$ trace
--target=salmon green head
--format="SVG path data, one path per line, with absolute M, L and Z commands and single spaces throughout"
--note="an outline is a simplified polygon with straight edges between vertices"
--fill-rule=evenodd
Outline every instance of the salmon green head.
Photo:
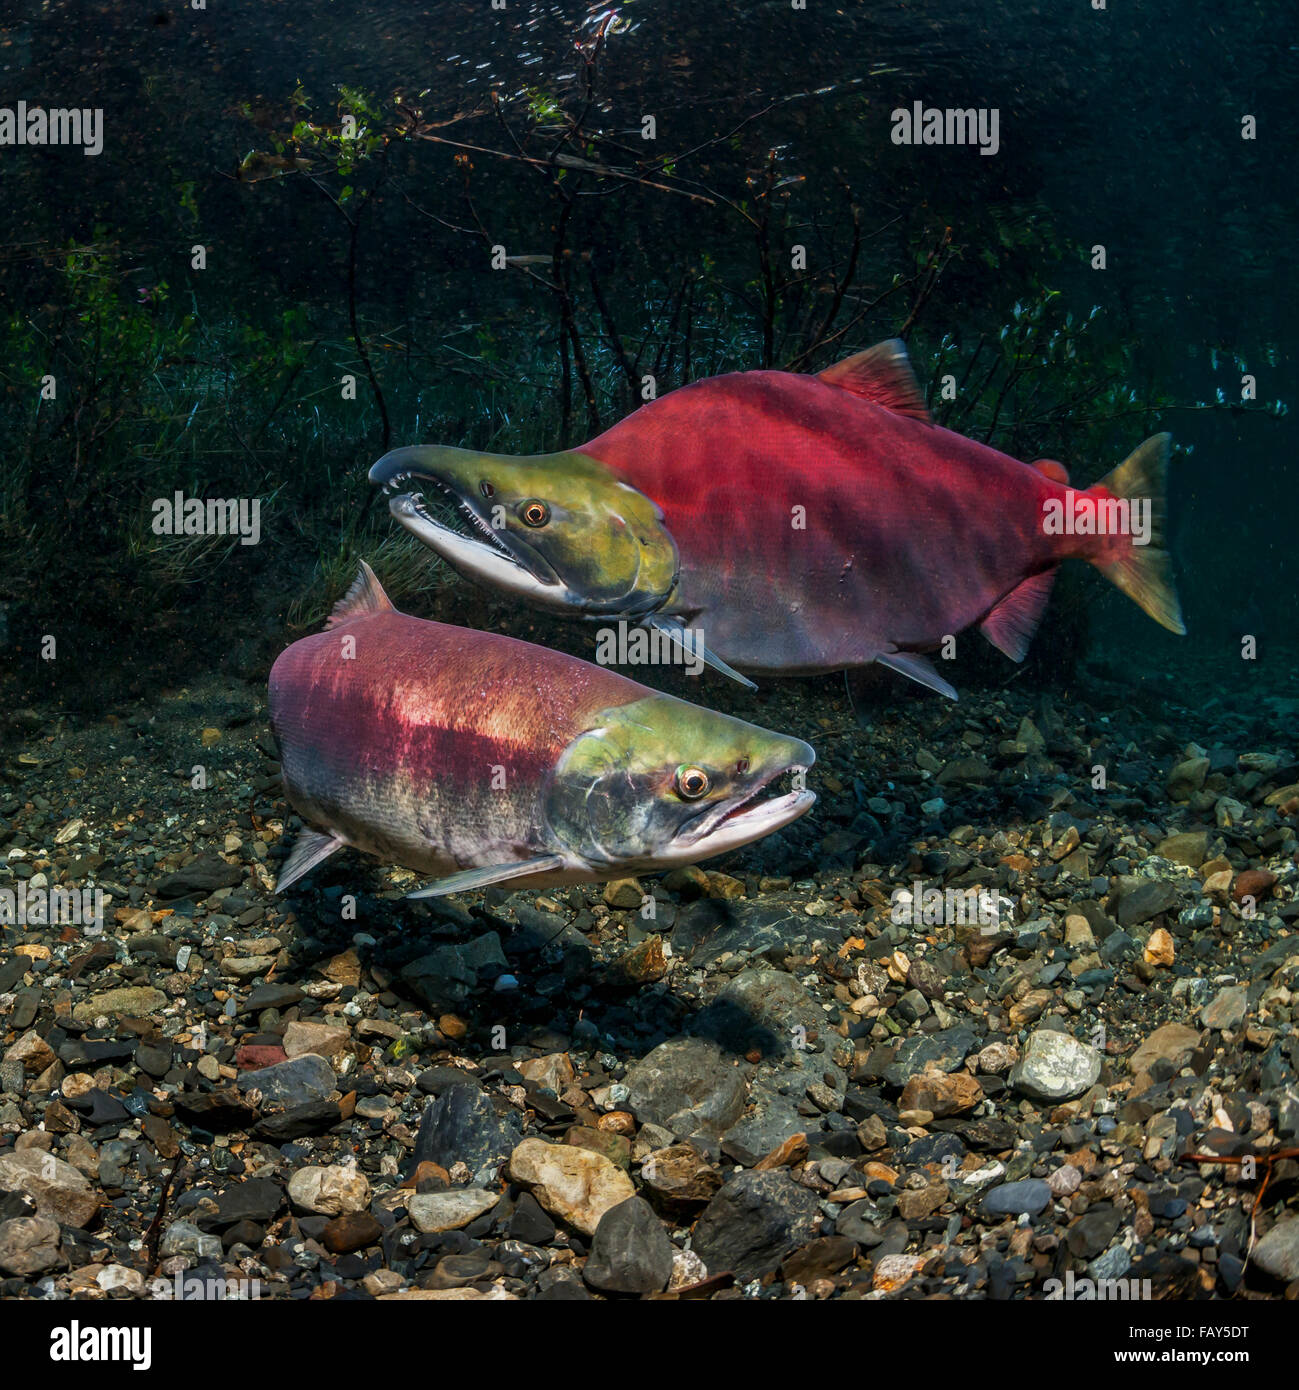
M 648 694 L 641 698 L 600 712 L 566 749 L 554 769 L 544 803 L 549 832 L 564 854 L 594 869 L 601 875 L 668 868 L 721 854 L 775 831 L 809 810 L 816 796 L 804 787 L 804 774 L 816 758 L 809 744 L 666 695 Z
M 420 446 L 392 450 L 371 467 L 370 481 L 388 490 L 390 511 L 402 526 L 469 579 L 548 609 L 588 616 L 637 617 L 657 610 L 674 590 L 679 566 L 677 550 L 655 502 L 619 480 L 599 462 L 577 451 L 521 457 L 481 453 L 461 448 Z M 426 503 L 448 498 L 468 524 L 467 533 L 439 520 Z

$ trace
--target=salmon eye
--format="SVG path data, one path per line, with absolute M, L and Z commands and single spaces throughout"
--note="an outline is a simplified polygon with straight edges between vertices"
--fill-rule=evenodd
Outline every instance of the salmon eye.
M 677 769 L 676 782 L 679 793 L 686 799 L 696 799 L 702 796 L 710 789 L 710 778 L 701 768 L 683 765 Z
M 523 503 L 520 508 L 520 516 L 525 523 L 532 527 L 540 527 L 545 525 L 549 519 L 549 510 L 545 503 L 537 499 L 532 499 Z
M 740 776 L 747 774 L 750 768 L 750 760 L 746 757 L 740 759 L 736 765 L 736 773 Z
M 479 490 L 482 497 L 486 499 L 491 499 L 495 494 L 494 486 L 488 480 L 481 480 L 479 486 Z

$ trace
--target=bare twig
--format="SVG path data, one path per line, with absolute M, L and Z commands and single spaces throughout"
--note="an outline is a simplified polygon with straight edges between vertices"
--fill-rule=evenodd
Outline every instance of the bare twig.
M 159 1262 L 158 1250 L 169 1199 L 173 1185 L 184 1161 L 184 1153 L 178 1152 L 160 1190 L 156 1213 L 146 1233 L 145 1245 L 148 1267 L 151 1274 L 156 1270 Z
M 942 255 L 950 246 L 952 237 L 951 228 L 946 227 L 936 246 L 929 252 L 922 274 L 926 278 L 907 318 L 897 334 L 899 338 L 905 339 L 932 294 L 946 262 Z
M 1256 1216 L 1272 1177 L 1274 1165 L 1284 1159 L 1299 1160 L 1299 1146 L 1269 1152 L 1234 1156 L 1195 1153 L 1183 1155 L 1181 1161 L 1208 1164 L 1241 1165 L 1250 1162 L 1264 1166 L 1264 1174 L 1250 1211 L 1250 1239 L 1244 1262 L 1247 1266 L 1256 1244 Z

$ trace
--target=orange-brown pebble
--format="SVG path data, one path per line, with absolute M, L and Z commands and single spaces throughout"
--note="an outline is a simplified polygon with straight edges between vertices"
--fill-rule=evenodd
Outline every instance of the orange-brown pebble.
M 1233 900 L 1240 904 L 1247 896 L 1257 900 L 1269 896 L 1277 877 L 1269 871 L 1260 869 L 1242 871 L 1236 878 L 1232 890 Z

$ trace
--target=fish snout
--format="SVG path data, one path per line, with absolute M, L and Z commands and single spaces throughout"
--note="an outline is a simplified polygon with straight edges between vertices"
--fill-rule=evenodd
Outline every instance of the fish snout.
M 403 490 L 408 483 L 434 482 L 455 491 L 457 474 L 463 470 L 464 463 L 472 456 L 471 451 L 447 447 L 407 446 L 389 451 L 372 465 L 368 475 L 369 481 L 390 491 Z
M 788 759 L 791 770 L 809 771 L 816 761 L 816 753 L 814 748 L 805 741 L 798 739 L 789 740 L 793 746 L 792 756 Z
M 766 752 L 761 765 L 763 782 L 770 782 L 787 775 L 791 777 L 795 784 L 799 784 L 816 762 L 816 753 L 813 747 L 805 741 L 792 736 L 776 736 L 776 745 Z

